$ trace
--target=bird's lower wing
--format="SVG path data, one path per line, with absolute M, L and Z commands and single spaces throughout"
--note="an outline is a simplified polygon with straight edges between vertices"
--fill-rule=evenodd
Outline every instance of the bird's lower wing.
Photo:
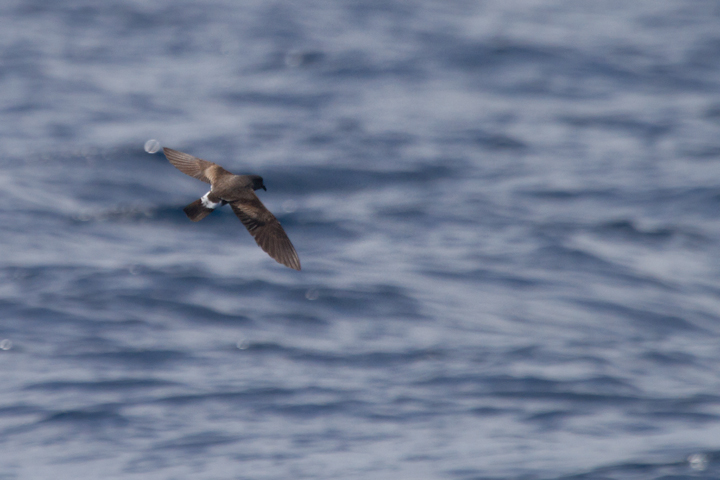
M 274 216 L 261 202 L 253 192 L 252 198 L 234 201 L 230 203 L 234 212 L 253 237 L 258 245 L 276 261 L 290 268 L 297 270 L 301 269 L 299 258 L 290 240 L 279 222 Z
M 211 179 L 208 175 L 207 171 L 210 167 L 215 166 L 221 168 L 212 162 L 206 161 L 185 153 L 168 148 L 163 148 L 163 152 L 172 165 L 182 172 L 188 175 L 207 183 L 211 183 Z

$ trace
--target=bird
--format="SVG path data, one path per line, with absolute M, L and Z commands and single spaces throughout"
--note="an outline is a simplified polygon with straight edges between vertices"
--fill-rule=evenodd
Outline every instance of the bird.
M 229 204 L 236 215 L 254 238 L 259 247 L 280 264 L 299 271 L 301 267 L 297 252 L 277 218 L 265 207 L 254 192 L 259 189 L 267 190 L 260 175 L 236 175 L 216 164 L 170 148 L 163 148 L 163 152 L 170 163 L 182 172 L 188 175 L 211 185 L 210 191 L 183 209 L 189 219 L 195 222 L 200 221 L 217 208 Z

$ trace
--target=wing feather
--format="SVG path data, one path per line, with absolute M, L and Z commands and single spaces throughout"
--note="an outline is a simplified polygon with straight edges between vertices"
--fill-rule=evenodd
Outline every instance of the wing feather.
M 290 268 L 297 270 L 301 269 L 299 258 L 295 249 L 283 228 L 277 219 L 261 202 L 253 191 L 245 199 L 229 202 L 234 212 L 253 237 L 258 245 L 262 249 L 278 262 Z
M 207 183 L 211 183 L 211 179 L 207 175 L 207 171 L 211 166 L 218 166 L 212 162 L 207 161 L 179 151 L 168 148 L 163 148 L 166 157 L 177 169 L 186 174 Z

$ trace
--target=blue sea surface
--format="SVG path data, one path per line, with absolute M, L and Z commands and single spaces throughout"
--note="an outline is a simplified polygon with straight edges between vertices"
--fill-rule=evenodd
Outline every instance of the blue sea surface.
M 125 0 L 6 0 L 0 9 L 0 480 L 192 479 L 563 480 L 720 479 L 720 3 L 700 0 L 576 1 L 359 0 L 247 1 Z M 179 172 L 146 142 L 151 141 L 218 163 L 234 173 L 263 175 L 268 190 L 257 194 L 281 222 L 301 257 L 301 273 L 279 265 L 261 250 L 227 206 L 195 224 L 184 216 L 183 207 L 206 193 L 208 186 Z

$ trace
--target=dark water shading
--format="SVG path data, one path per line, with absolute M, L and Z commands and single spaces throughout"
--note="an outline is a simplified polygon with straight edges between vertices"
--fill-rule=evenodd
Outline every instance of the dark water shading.
M 570 476 L 557 477 L 557 480 L 620 480 L 638 478 L 660 478 L 667 480 L 711 479 L 717 477 L 720 472 L 718 461 L 719 457 L 717 452 L 709 452 L 700 454 L 702 461 L 697 461 L 694 465 L 702 465 L 702 469 L 698 469 L 688 474 L 688 462 L 683 461 L 664 463 L 626 463 L 595 469 L 589 472 Z

